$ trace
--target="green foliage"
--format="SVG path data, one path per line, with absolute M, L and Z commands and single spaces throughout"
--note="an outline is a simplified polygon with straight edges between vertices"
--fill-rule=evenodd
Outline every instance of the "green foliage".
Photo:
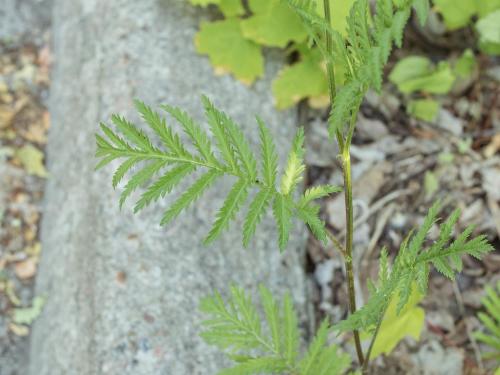
M 438 113 L 440 107 L 439 103 L 435 100 L 431 99 L 420 99 L 416 100 L 412 100 L 408 102 L 407 109 L 408 114 L 415 118 L 425 121 L 430 122 L 434 121 Z
M 328 328 L 327 320 L 322 323 L 315 337 L 304 355 L 300 355 L 299 345 L 300 341 L 300 335 L 297 316 L 292 304 L 290 296 L 286 294 L 281 303 L 275 300 L 269 290 L 262 286 L 260 288 L 260 299 L 264 312 L 266 325 L 264 328 L 257 308 L 253 303 L 251 298 L 241 287 L 231 286 L 231 295 L 227 302 L 216 292 L 202 301 L 200 310 L 211 317 L 204 322 L 205 331 L 201 335 L 209 344 L 214 345 L 226 351 L 230 359 L 235 362 L 233 367 L 220 371 L 221 375 L 266 374 L 327 375 L 342 374 L 350 364 L 350 357 L 340 353 L 335 345 L 327 345 Z
M 31 307 L 19 308 L 14 308 L 13 313 L 12 321 L 17 324 L 25 324 L 29 325 L 33 323 L 33 322 L 41 313 L 43 309 L 45 302 L 45 297 L 38 296 L 33 299 Z
M 484 355 L 485 358 L 500 361 L 500 280 L 496 286 L 496 290 L 490 286 L 486 286 L 486 296 L 481 300 L 486 311 L 485 313 L 482 312 L 478 314 L 478 317 L 482 323 L 487 329 L 488 333 L 481 332 L 477 332 L 473 335 L 476 339 L 488 345 L 492 350 Z
M 456 78 L 452 70 L 450 63 L 445 61 L 440 63 L 434 67 L 428 58 L 419 56 L 409 56 L 399 61 L 395 66 L 389 76 L 389 80 L 396 85 L 401 92 L 407 94 L 415 92 L 420 92 L 436 94 L 445 94 L 450 91 Z
M 284 3 L 279 1 L 261 0 L 249 0 L 249 6 L 254 16 L 245 19 L 241 21 L 241 27 L 244 37 L 264 46 L 270 46 L 284 48 L 290 41 L 299 43 L 304 42 L 307 37 L 307 33 L 303 26 L 299 17 Z
M 479 45 L 482 50 L 486 53 L 493 55 L 500 55 L 500 24 L 498 21 L 500 18 L 500 9 L 480 19 L 476 24 L 476 29 L 479 35 Z
M 419 292 L 414 284 L 411 294 L 407 303 L 402 310 L 398 313 L 397 309 L 398 299 L 394 297 L 391 300 L 385 313 L 376 339 L 371 354 L 371 358 L 375 358 L 382 354 L 390 354 L 401 340 L 406 337 L 412 337 L 416 340 L 419 340 L 425 321 L 425 312 L 418 304 L 424 296 Z
M 408 236 L 401 247 L 391 267 L 387 257 L 381 257 L 379 279 L 367 303 L 359 310 L 335 326 L 336 330 L 342 332 L 355 329 L 370 330 L 381 320 L 392 298 L 397 295 L 399 299 L 396 311 L 399 315 L 410 299 L 413 283 L 417 284 L 420 293 L 426 294 L 430 268 L 432 264 L 440 273 L 453 280 L 456 273 L 461 271 L 462 267 L 461 255 L 467 254 L 479 259 L 486 253 L 494 249 L 487 242 L 484 235 L 469 239 L 474 227 L 469 226 L 452 241 L 452 236 L 455 225 L 459 219 L 460 211 L 456 209 L 440 227 L 440 233 L 438 239 L 426 246 L 425 241 L 430 229 L 437 221 L 437 216 L 441 208 L 439 202 L 432 206 L 419 230 Z
M 160 224 L 168 224 L 192 204 L 218 179 L 225 175 L 234 177 L 236 181 L 227 196 L 204 243 L 211 243 L 226 229 L 249 198 L 249 193 L 252 189 L 258 191 L 250 202 L 243 226 L 243 245 L 248 246 L 263 215 L 271 206 L 277 224 L 280 249 L 284 249 L 288 241 L 292 218 L 297 217 L 305 222 L 318 239 L 326 242 L 326 234 L 323 221 L 319 220 L 319 209 L 312 201 L 340 190 L 332 186 L 318 186 L 310 189 L 298 198 L 295 194 L 305 169 L 303 157 L 304 134 L 302 129 L 298 130 L 288 157 L 288 161 L 280 182 L 280 189 L 276 188 L 277 167 L 277 155 L 272 137 L 262 120 L 256 118 L 260 129 L 260 168 L 257 167 L 257 159 L 238 125 L 227 115 L 216 108 L 207 98 L 203 97 L 206 116 L 214 142 L 190 116 L 179 108 L 166 105 L 162 108 L 177 121 L 191 142 L 187 145 L 159 114 L 141 102 L 136 102 L 137 109 L 161 145 L 157 145 L 143 130 L 119 116 L 111 116 L 115 130 L 101 123 L 102 135 L 96 135 L 97 145 L 97 157 L 102 158 L 96 168 L 100 168 L 116 159 L 124 159 L 113 176 L 114 188 L 134 168 L 138 169 L 127 182 L 120 198 L 120 206 L 139 187 L 149 185 L 135 205 L 136 212 L 170 193 L 188 176 L 199 170 L 205 171 L 191 186 L 181 192 L 180 197 L 166 210 Z
M 260 46 L 246 39 L 243 34 L 238 20 L 232 18 L 224 20 L 208 23 L 202 23 L 199 32 L 195 38 L 195 45 L 198 52 L 209 56 L 211 62 L 216 69 L 216 73 L 221 74 L 231 72 L 239 79 L 244 82 L 249 84 L 257 78 L 263 76 L 264 66 L 262 52 Z
M 464 0 L 460 1 L 448 0 L 433 0 L 437 10 L 443 17 L 446 27 L 450 30 L 455 30 L 467 26 L 475 15 L 483 17 L 500 8 L 500 0 Z
M 315 12 L 311 1 L 305 0 L 288 0 L 290 4 L 304 20 L 312 37 L 328 61 L 338 61 L 347 68 L 344 85 L 337 90 L 329 121 L 330 130 L 331 134 L 343 131 L 344 127 L 358 111 L 363 97 L 369 88 L 374 88 L 379 91 L 381 90 L 382 77 L 382 69 L 389 57 L 393 42 L 400 47 L 404 27 L 410 15 L 411 8 L 415 5 L 422 23 L 427 17 L 428 1 L 401 1 L 395 4 L 390 0 L 382 0 L 377 2 L 376 12 L 373 21 L 374 27 L 369 27 L 372 23 L 367 0 L 356 0 L 351 8 L 347 21 L 347 36 L 346 40 L 320 17 Z M 328 32 L 333 42 L 333 56 L 329 56 L 321 36 Z
M 292 65 L 286 67 L 280 71 L 277 77 L 273 82 L 272 87 L 273 94 L 276 102 L 277 109 L 284 109 L 293 105 L 306 98 L 316 98 L 316 103 L 318 98 L 324 97 L 329 102 L 327 93 L 328 89 L 327 82 L 325 78 L 324 63 L 321 54 L 317 49 L 309 50 L 305 48 L 301 48 L 301 60 Z M 314 106 L 314 99 L 309 103 Z
M 463 81 L 467 81 L 474 73 L 477 67 L 476 60 L 472 51 L 468 48 L 460 57 L 453 62 L 447 61 L 441 61 L 435 66 L 428 57 L 418 56 L 409 56 L 404 58 L 397 63 L 392 70 L 389 76 L 389 80 L 397 86 L 400 92 L 406 95 L 416 94 L 424 98 L 409 100 L 407 104 L 407 113 L 417 119 L 430 122 L 434 121 L 438 113 L 440 107 L 440 103 L 434 99 L 429 97 L 429 94 L 448 94 L 455 87 Z
M 478 34 L 479 46 L 482 51 L 491 55 L 500 55 L 500 26 L 497 22 L 500 16 L 500 0 L 465 0 L 461 1 L 447 0 L 433 0 L 436 6 L 436 10 L 442 15 L 446 26 L 450 31 L 468 26 L 475 17 L 480 18 L 475 24 L 475 28 Z
M 203 23 L 195 39 L 196 48 L 199 53 L 208 55 L 216 74 L 230 73 L 246 84 L 250 84 L 263 75 L 263 66 L 262 47 L 286 48 L 285 53 L 298 56 L 297 62 L 283 68 L 273 83 L 273 92 L 277 108 L 284 109 L 292 106 L 303 99 L 308 99 L 310 105 L 316 108 L 329 105 L 324 56 L 319 53 L 317 44 L 310 44 L 305 48 L 307 40 L 307 25 L 303 24 L 300 15 L 293 11 L 284 0 L 249 0 L 247 10 L 242 6 L 242 0 L 188 0 L 194 5 L 206 6 L 210 4 L 217 6 L 227 19 L 213 22 L 215 27 Z M 331 27 L 338 31 L 342 38 L 347 35 L 347 18 L 349 11 L 355 0 L 331 0 Z M 311 11 L 317 16 L 323 14 L 323 1 L 311 3 Z M 342 84 L 344 67 L 337 59 L 335 65 L 338 84 Z M 227 48 L 228 44 L 233 48 Z
M 456 61 L 453 68 L 453 71 L 457 78 L 466 79 L 472 76 L 478 65 L 476 59 L 472 50 L 467 48 L 460 57 Z

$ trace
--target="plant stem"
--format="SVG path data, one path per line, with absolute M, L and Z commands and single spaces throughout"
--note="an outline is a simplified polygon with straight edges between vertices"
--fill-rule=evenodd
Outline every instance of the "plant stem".
M 343 168 L 345 201 L 346 225 L 345 264 L 348 284 L 349 306 L 350 313 L 353 314 L 356 310 L 356 293 L 355 289 L 353 268 L 352 261 L 353 235 L 353 213 L 352 190 L 351 160 L 350 155 L 349 144 L 347 144 L 342 154 Z M 360 365 L 364 365 L 363 353 L 359 333 L 357 330 L 353 331 L 357 355 Z
M 354 278 L 352 262 L 353 226 L 352 182 L 351 173 L 350 148 L 350 142 L 354 128 L 356 118 L 356 114 L 353 114 L 349 129 L 349 134 L 346 143 L 339 129 L 335 134 L 338 143 L 342 158 L 344 180 L 346 223 L 347 227 L 346 238 L 346 243 L 343 252 L 347 277 L 349 301 L 349 311 L 352 315 L 356 310 L 356 306 Z M 334 68 L 331 59 L 327 59 L 327 70 L 329 90 L 331 104 L 333 105 L 336 93 L 335 76 Z M 361 367 L 364 365 L 364 361 L 359 332 L 356 330 L 353 331 L 357 355 Z M 323 0 L 325 21 L 331 25 L 330 0 Z M 326 30 L 325 34 L 327 54 L 332 55 L 333 51 L 333 42 L 330 34 Z M 331 237 L 333 243 L 338 247 L 338 241 L 333 241 Z
M 363 365 L 362 370 L 362 374 L 364 375 L 368 374 L 368 369 L 369 361 L 371 354 L 373 348 L 377 337 L 387 309 L 387 305 L 384 310 L 379 321 L 378 322 L 370 343 Z

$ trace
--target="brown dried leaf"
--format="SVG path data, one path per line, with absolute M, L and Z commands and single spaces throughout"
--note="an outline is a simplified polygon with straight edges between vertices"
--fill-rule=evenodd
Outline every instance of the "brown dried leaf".
M 15 263 L 14 268 L 15 273 L 18 278 L 23 280 L 31 278 L 36 274 L 37 266 L 37 261 L 34 257 L 30 257 L 23 261 Z
M 9 323 L 9 330 L 17 336 L 22 336 L 20 337 L 28 336 L 29 334 L 29 329 L 27 326 L 13 323 Z

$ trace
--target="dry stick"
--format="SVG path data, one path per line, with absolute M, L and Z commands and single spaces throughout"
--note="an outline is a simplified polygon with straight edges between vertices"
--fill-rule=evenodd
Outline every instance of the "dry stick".
M 353 228 L 352 180 L 351 175 L 351 167 L 349 147 L 349 143 L 344 143 L 341 132 L 337 129 L 336 136 L 342 156 L 343 164 L 344 184 L 346 208 L 346 221 L 347 227 L 345 251 L 345 264 L 348 284 L 349 306 L 350 315 L 356 312 L 356 306 L 354 276 L 352 262 Z M 336 91 L 334 69 L 331 59 L 327 59 L 327 67 L 329 90 L 331 104 L 333 105 Z M 364 361 L 360 338 L 358 330 L 353 330 L 354 337 L 357 355 L 361 367 Z M 327 54 L 331 55 L 333 50 L 333 42 L 330 34 L 326 30 L 325 34 Z M 331 22 L 330 7 L 329 0 L 324 0 L 324 13 L 326 21 L 330 26 Z M 349 131 L 353 130 L 356 118 L 355 114 L 353 114 Z M 350 136 L 347 140 L 350 141 Z

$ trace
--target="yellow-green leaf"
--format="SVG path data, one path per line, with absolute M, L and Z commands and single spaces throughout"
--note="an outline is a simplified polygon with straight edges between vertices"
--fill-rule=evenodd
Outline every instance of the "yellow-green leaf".
M 244 38 L 240 26 L 240 20 L 233 18 L 209 23 L 202 23 L 200 30 L 195 37 L 195 43 L 197 51 L 202 54 L 207 54 L 212 64 L 215 68 L 216 74 L 232 73 L 238 79 L 247 84 L 251 84 L 256 78 L 262 76 L 264 69 L 263 58 L 260 46 L 255 43 Z
M 437 94 L 445 94 L 450 91 L 455 81 L 456 77 L 452 70 L 449 62 L 445 61 L 438 64 L 435 68 L 428 58 L 417 56 L 410 56 L 399 61 L 389 75 L 389 79 L 392 83 L 396 84 L 401 92 L 407 94 L 418 91 Z
M 220 0 L 188 0 L 192 5 L 205 6 L 207 6 L 211 4 L 218 4 L 222 1 Z
M 481 18 L 492 12 L 498 9 L 500 9 L 500 0 L 475 0 L 478 14 Z
M 500 55 L 500 10 L 498 10 L 482 18 L 477 22 L 476 27 L 479 34 L 479 38 L 480 48 L 486 53 L 493 55 Z
M 284 109 L 293 106 L 301 100 L 308 97 L 319 97 L 328 95 L 328 88 L 327 84 L 326 73 L 322 65 L 320 53 L 316 50 L 310 50 L 306 54 L 302 54 L 301 61 L 282 69 L 272 84 L 272 90 L 276 103 L 277 109 Z
M 22 147 L 15 152 L 15 156 L 20 160 L 27 173 L 41 177 L 47 177 L 48 174 L 44 166 L 43 162 L 44 154 L 39 150 L 35 147 L 29 144 Z
M 307 32 L 303 25 L 299 16 L 284 2 L 280 0 L 249 0 L 249 6 L 254 14 L 241 22 L 241 26 L 244 37 L 265 46 L 285 47 L 291 41 L 299 43 L 306 40 L 307 36 Z
M 440 107 L 439 103 L 435 100 L 431 99 L 420 99 L 416 100 L 413 100 L 408 103 L 407 110 L 410 115 L 415 118 L 425 121 L 429 122 L 434 121 L 436 117 Z
M 223 14 L 227 17 L 237 16 L 242 15 L 245 13 L 245 8 L 243 7 L 242 0 L 219 0 L 219 7 Z
M 416 340 L 420 339 L 420 335 L 423 328 L 425 317 L 425 311 L 417 305 L 424 296 L 418 292 L 416 286 L 414 286 L 408 302 L 398 315 L 397 312 L 398 297 L 394 297 L 390 303 L 386 312 L 372 351 L 372 359 L 382 354 L 389 354 L 404 337 L 412 337 Z
M 452 30 L 467 26 L 472 16 L 477 12 L 477 8 L 476 4 L 474 0 L 464 0 L 460 1 L 454 0 L 434 0 L 434 2 L 436 9 L 443 17 L 445 25 L 448 29 Z
M 347 32 L 347 17 L 353 4 L 354 4 L 355 0 L 330 0 L 330 4 L 331 22 L 332 28 L 336 30 L 345 36 Z M 324 12 L 324 1 L 317 1 L 318 14 L 323 16 Z
M 459 78 L 469 78 L 474 72 L 476 68 L 477 64 L 476 59 L 472 50 L 467 48 L 462 55 L 457 60 L 454 65 L 454 71 L 455 75 Z
M 43 297 L 38 296 L 33 299 L 31 307 L 25 308 L 17 308 L 13 310 L 13 322 L 19 324 L 25 324 L 30 325 L 40 314 L 44 305 L 45 301 Z

